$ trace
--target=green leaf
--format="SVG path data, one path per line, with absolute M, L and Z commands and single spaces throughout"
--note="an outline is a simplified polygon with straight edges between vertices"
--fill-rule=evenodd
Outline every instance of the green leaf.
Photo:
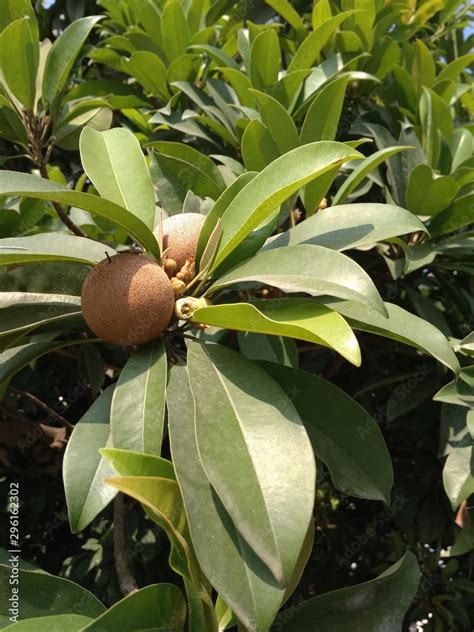
M 316 629 L 320 632 L 362 632 L 372 631 L 376 632 L 401 630 L 405 614 L 416 594 L 421 576 L 416 557 L 408 551 L 404 557 L 376 578 L 364 583 L 330 592 L 311 599 L 283 612 L 274 629 L 283 632 L 299 632 Z
M 344 493 L 356 497 L 383 501 L 389 504 L 393 480 L 393 474 L 390 456 L 382 434 L 373 418 L 355 401 L 343 391 L 329 382 L 311 373 L 269 362 L 259 362 L 260 366 L 265 369 L 290 396 L 304 423 L 316 455 L 327 465 L 334 486 Z
M 124 208 L 137 217 L 152 230 L 153 230 L 155 214 L 155 198 L 154 189 L 145 159 L 138 141 L 132 132 L 124 128 L 117 128 L 101 132 L 86 126 L 81 133 L 80 144 L 81 158 L 84 170 L 102 197 L 115 203 Z
M 296 30 L 298 34 L 303 36 L 307 33 L 302 19 L 298 13 L 288 0 L 265 0 L 266 4 L 270 5 L 276 11 Z
M 303 244 L 317 245 L 340 251 L 367 245 L 393 237 L 419 231 L 426 231 L 424 225 L 416 216 L 402 208 L 394 205 L 362 203 L 339 205 L 326 208 L 287 231 L 267 241 L 263 250 Z
M 247 170 L 252 171 L 261 171 L 281 155 L 267 127 L 258 119 L 254 119 L 247 124 L 241 140 L 241 153 L 244 164 Z
M 121 227 L 139 242 L 152 254 L 158 259 L 160 256 L 159 247 L 156 239 L 150 229 L 139 219 L 122 207 L 108 200 L 104 200 L 98 196 L 71 190 L 55 182 L 28 174 L 11 171 L 0 171 L 0 195 L 11 196 L 19 196 L 49 200 L 81 208 L 111 221 Z
M 193 343 L 188 348 L 188 366 L 191 386 L 196 404 L 196 438 L 204 469 L 210 481 L 243 537 L 268 567 L 279 583 L 286 585 L 290 580 L 309 525 L 314 500 L 315 468 L 312 452 L 306 433 L 289 399 L 256 365 L 239 354 L 222 346 Z M 226 441 L 221 441 L 223 423 L 225 424 Z M 295 487 L 299 490 L 297 499 L 293 493 Z M 284 516 L 278 509 L 285 506 Z M 272 436 L 273 441 L 268 443 L 267 436 Z M 291 471 L 291 483 L 287 478 Z
M 414 56 L 412 70 L 412 76 L 413 82 L 419 94 L 423 87 L 430 88 L 433 84 L 435 79 L 436 73 L 435 61 L 434 60 L 432 54 L 426 45 L 422 40 L 418 39 L 414 45 Z
M 167 69 L 160 57 L 152 51 L 140 50 L 133 53 L 129 59 L 122 58 L 121 63 L 123 70 L 134 77 L 147 93 L 166 101 L 171 97 L 167 79 Z
M 39 63 L 39 44 L 32 20 L 28 17 L 24 17 L 13 22 L 7 26 L 0 36 L 0 64 L 4 79 L 13 96 L 28 110 L 32 110 L 35 102 L 36 90 L 36 79 Z
M 111 413 L 111 435 L 114 448 L 127 449 L 154 455 L 160 455 L 164 424 L 165 394 L 167 371 L 167 362 L 165 349 L 162 341 L 158 339 L 143 346 L 130 357 L 121 372 L 113 398 Z
M 287 70 L 289 72 L 311 68 L 319 59 L 320 52 L 330 39 L 338 28 L 348 17 L 355 12 L 352 10 L 342 12 L 337 15 L 326 20 L 313 31 L 302 43 L 291 60 Z
M 64 261 L 72 263 L 82 263 L 93 265 L 105 259 L 107 255 L 112 256 L 116 254 L 115 250 L 99 242 L 89 239 L 75 236 L 65 233 L 39 233 L 39 234 L 23 237 L 0 239 L 0 265 L 7 265 L 29 263 L 40 261 Z
M 245 237 L 268 217 L 275 209 L 307 183 L 343 162 L 360 157 L 360 153 L 340 143 L 330 142 L 321 142 L 306 145 L 293 150 L 282 156 L 264 169 L 245 187 L 237 194 L 222 216 L 223 233 L 218 252 L 214 265 L 214 270 L 232 252 Z
M 332 200 L 333 205 L 342 204 L 346 199 L 366 177 L 371 172 L 387 159 L 396 154 L 402 151 L 412 149 L 410 146 L 397 146 L 395 147 L 388 147 L 375 152 L 371 155 L 360 162 L 341 186 Z
M 105 485 L 105 480 L 115 473 L 109 462 L 100 456 L 99 449 L 105 447 L 109 441 L 110 429 L 109 420 L 114 384 L 98 397 L 92 405 L 75 426 L 65 452 L 63 464 L 63 475 L 70 527 L 73 533 L 77 533 L 83 530 L 112 500 L 117 493 L 115 489 Z
M 456 379 L 443 386 L 433 397 L 434 401 L 439 401 L 464 407 L 474 408 L 474 402 L 473 381 L 472 376 L 474 373 L 474 366 L 463 367 L 459 377 L 461 379 Z
M 286 338 L 278 336 L 258 334 L 250 332 L 238 332 L 238 342 L 241 353 L 250 360 L 265 360 L 297 368 L 299 363 L 298 348 L 295 341 L 291 338 Z
M 345 93 L 349 77 L 347 76 L 341 76 L 334 80 L 320 90 L 309 108 L 302 126 L 300 136 L 301 144 L 306 144 L 317 141 L 331 140 L 335 139 L 344 101 Z
M 42 85 L 42 93 L 45 106 L 46 109 L 52 109 L 56 103 L 66 85 L 68 79 L 74 64 L 79 54 L 93 27 L 104 16 L 89 16 L 72 22 L 55 41 L 46 61 Z
M 443 470 L 443 482 L 446 493 L 451 503 L 453 511 L 457 509 L 461 503 L 474 493 L 474 451 L 472 446 L 467 447 L 456 448 L 451 451 L 446 460 Z
M 18 622 L 3 628 L 4 631 L 15 630 L 22 632 L 37 632 L 41 629 L 46 629 L 50 632 L 61 632 L 65 630 L 69 632 L 80 632 L 92 619 L 89 617 L 77 614 L 60 614 L 51 616 L 37 617 L 19 620 Z
M 442 210 L 447 208 L 454 199 L 458 191 L 458 185 L 455 179 L 451 176 L 436 176 L 430 166 L 421 164 L 416 167 L 410 174 L 407 187 L 406 196 L 406 200 L 407 208 L 418 215 L 433 215 Z
M 248 91 L 255 97 L 257 106 L 262 118 L 263 123 L 267 128 L 273 141 L 278 149 L 279 155 L 283 154 L 299 146 L 299 139 L 297 130 L 292 118 L 284 107 L 274 98 L 257 90 L 252 89 Z M 317 141 L 322 139 L 313 139 Z
M 35 360 L 44 355 L 51 352 L 68 346 L 96 342 L 96 339 L 88 339 L 83 338 L 76 340 L 57 340 L 50 342 L 35 342 L 17 346 L 7 350 L 0 354 L 0 384 L 5 381 L 10 379 L 13 375 Z
M 221 49 L 214 46 L 203 44 L 197 44 L 189 47 L 190 50 L 199 52 L 207 54 L 215 62 L 221 66 L 223 66 L 218 69 L 221 70 L 224 68 L 229 68 L 232 70 L 236 70 L 240 75 L 244 76 L 238 69 L 238 65 L 236 61 Z
M 34 10 L 31 3 L 31 0 L 3 0 L 0 4 L 0 32 L 4 30 L 8 25 L 19 18 L 29 17 L 31 21 L 31 28 L 38 34 L 38 27 Z
M 278 299 L 276 300 L 256 301 L 252 303 L 237 303 L 225 305 L 216 305 L 199 309 L 194 313 L 193 321 L 223 328 L 284 336 L 308 341 L 334 349 L 356 366 L 360 366 L 361 361 L 359 345 L 351 329 L 340 315 L 319 305 L 306 299 Z
M 41 571 L 34 571 L 19 569 L 18 574 L 21 597 L 21 617 L 24 619 L 40 617 L 42 621 L 50 616 L 69 613 L 94 618 L 102 614 L 105 610 L 105 606 L 91 593 L 79 585 L 61 577 L 57 577 Z M 9 582 L 11 574 L 11 568 L 5 564 L 0 564 L 0 594 L 5 595 L 10 595 L 12 586 Z M 8 611 L 10 604 L 8 599 L 3 598 L 0 604 L 0 618 L 8 619 L 10 615 Z M 42 625 L 35 630 L 44 629 Z
M 166 55 L 169 62 L 173 61 L 185 53 L 190 39 L 188 27 L 185 15 L 180 0 L 173 0 L 167 3 L 162 14 L 161 34 L 163 39 L 163 43 Z
M 13 305 L 6 307 L 0 309 L 0 337 L 24 331 L 27 332 L 44 325 L 60 322 L 66 326 L 70 323 L 73 327 L 78 322 L 82 322 L 82 313 L 79 305 L 73 305 L 69 303 L 51 303 L 21 304 Z
M 263 31 L 257 35 L 252 44 L 250 54 L 250 63 L 249 74 L 253 87 L 263 91 L 277 82 L 281 59 L 281 54 L 278 36 L 273 29 L 268 29 Z
M 370 278 L 361 267 L 349 258 L 336 251 L 319 246 L 303 244 L 273 249 L 261 252 L 251 259 L 235 267 L 216 281 L 207 292 L 211 293 L 221 288 L 240 283 L 267 284 L 289 293 L 304 292 L 314 296 L 326 294 L 336 297 L 348 299 L 370 307 L 381 314 L 386 314 L 384 304 Z
M 102 448 L 99 453 L 107 459 L 116 471 L 123 477 L 156 477 L 176 480 L 174 469 L 172 462 L 160 457 L 154 455 L 139 453 L 133 451 L 113 448 Z
M 456 81 L 458 77 L 464 70 L 464 69 L 472 64 L 474 60 L 474 54 L 472 53 L 458 57 L 444 67 L 436 78 L 434 86 L 444 81 Z
M 446 141 L 450 141 L 453 130 L 453 123 L 449 108 L 438 94 L 423 86 L 419 106 L 419 114 L 422 131 L 422 141 L 423 147 L 428 159 L 428 163 L 436 169 L 440 153 L 440 134 Z
M 84 631 L 108 632 L 118 628 L 124 632 L 135 632 L 139 630 L 159 630 L 177 632 L 183 631 L 186 617 L 186 604 L 179 588 L 171 584 L 162 583 L 149 585 L 127 596 L 115 604 L 93 622 L 83 628 Z
M 267 632 L 284 596 L 284 591 L 277 587 L 269 571 L 247 544 L 229 516 L 210 483 L 204 470 L 196 441 L 195 422 L 195 404 L 185 367 L 174 366 L 172 370 L 167 395 L 171 450 L 178 480 L 182 493 L 192 539 L 200 565 L 211 583 L 245 626 L 258 632 Z M 213 546 L 209 546 L 209 533 L 213 534 Z M 219 445 L 224 444 L 219 438 Z
M 317 299 L 317 300 L 342 314 L 353 328 L 390 338 L 416 348 L 432 356 L 452 370 L 457 375 L 460 371 L 459 362 L 450 344 L 443 334 L 429 322 L 410 313 L 397 305 L 385 301 L 385 306 L 388 313 L 388 318 L 383 317 L 366 306 L 352 301 L 342 301 L 330 298 Z
M 452 232 L 469 225 L 474 221 L 474 214 L 473 210 L 474 198 L 474 193 L 469 193 L 458 198 L 446 209 L 436 215 L 430 225 L 430 232 L 433 237 L 437 237 Z

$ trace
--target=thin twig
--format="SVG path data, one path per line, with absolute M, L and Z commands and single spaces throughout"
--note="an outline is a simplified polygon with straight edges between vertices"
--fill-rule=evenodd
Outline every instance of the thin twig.
M 87 237 L 87 234 L 78 227 L 70 218 L 58 202 L 51 201 L 52 205 L 62 222 L 68 227 L 70 231 L 78 236 Z M 43 162 L 39 165 L 40 175 L 48 180 L 48 176 L 45 164 Z
M 119 492 L 114 500 L 113 511 L 113 533 L 114 553 L 116 573 L 120 588 L 124 596 L 126 596 L 138 590 L 138 586 L 136 581 L 132 574 L 127 554 L 124 521 L 124 505 L 123 494 Z
M 10 390 L 20 395 L 28 398 L 45 411 L 51 416 L 55 418 L 63 425 L 70 430 L 74 429 L 74 425 L 48 405 L 37 397 L 31 393 L 15 388 L 17 387 L 9 386 Z

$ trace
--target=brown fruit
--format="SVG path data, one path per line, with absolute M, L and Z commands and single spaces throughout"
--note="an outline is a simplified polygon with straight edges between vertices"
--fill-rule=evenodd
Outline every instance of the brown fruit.
M 142 255 L 126 253 L 116 255 L 101 262 L 93 268 L 84 281 L 81 296 L 81 306 L 86 323 L 97 336 L 108 342 L 123 345 L 132 345 L 144 343 L 157 337 L 167 328 L 173 315 L 174 303 L 174 294 L 166 274 L 157 262 Z
M 181 213 L 167 218 L 163 223 L 163 251 L 166 251 L 166 257 L 175 261 L 177 265 L 175 270 L 180 271 L 188 259 L 195 257 L 198 242 L 200 233 L 205 220 L 205 216 L 197 213 Z

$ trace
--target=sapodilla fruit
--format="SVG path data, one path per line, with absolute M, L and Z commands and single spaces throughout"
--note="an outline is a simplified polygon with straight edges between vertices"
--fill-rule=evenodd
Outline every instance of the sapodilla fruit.
M 168 326 L 172 317 L 174 308 L 174 294 L 168 277 L 159 264 L 155 261 L 139 254 L 124 253 L 105 259 L 94 267 L 84 281 L 81 296 L 81 305 L 84 318 L 91 330 L 104 341 L 121 345 L 134 345 L 143 343 L 158 337 Z
M 183 213 L 171 216 L 163 222 L 163 251 L 166 252 L 166 257 L 175 261 L 177 265 L 176 270 L 180 271 L 188 259 L 195 257 L 198 242 L 200 233 L 205 220 L 205 216 L 198 213 Z

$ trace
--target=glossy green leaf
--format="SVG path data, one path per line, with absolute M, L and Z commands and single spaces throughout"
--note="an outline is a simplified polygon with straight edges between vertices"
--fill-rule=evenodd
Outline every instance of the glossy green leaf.
M 18 573 L 21 596 L 21 619 L 48 617 L 68 613 L 94 618 L 102 614 L 105 610 L 105 606 L 90 592 L 79 585 L 61 577 L 57 577 L 41 571 L 33 571 L 20 569 Z M 5 564 L 0 564 L 0 595 L 11 595 L 12 586 L 8 583 L 11 575 L 11 568 Z M 8 611 L 10 604 L 8 599 L 2 599 L 0 606 L 0 618 L 7 620 L 10 615 Z
M 105 484 L 105 480 L 115 473 L 109 462 L 100 456 L 99 449 L 105 447 L 109 441 L 110 429 L 110 410 L 114 387 L 111 386 L 99 396 L 75 426 L 65 452 L 63 464 L 63 476 L 70 527 L 73 533 L 77 533 L 83 530 L 112 500 L 116 494 L 116 490 Z
M 166 102 L 171 96 L 167 81 L 167 69 L 160 57 L 156 54 L 150 51 L 144 50 L 140 50 L 133 53 L 129 59 L 121 58 L 121 65 L 123 70 L 134 77 L 147 93 L 160 98 Z
M 223 233 L 218 253 L 214 264 L 215 268 L 233 251 L 244 238 L 272 213 L 275 209 L 303 186 L 342 162 L 361 157 L 358 152 L 340 143 L 330 142 L 319 142 L 297 148 L 280 157 L 262 171 L 245 187 L 235 197 L 222 216 L 222 225 Z
M 446 209 L 436 214 L 429 226 L 432 236 L 437 237 L 452 232 L 469 225 L 474 222 L 474 193 L 469 193 L 458 198 Z
M 418 165 L 410 174 L 407 186 L 406 197 L 407 208 L 418 215 L 432 215 L 442 210 L 447 208 L 454 199 L 458 191 L 458 186 L 455 179 L 451 176 L 436 176 L 430 166 L 426 165 Z
M 265 360 L 297 368 L 299 363 L 299 356 L 297 344 L 294 339 L 271 335 L 259 334 L 251 332 L 238 332 L 238 342 L 241 353 L 250 360 Z
M 22 105 L 26 110 L 32 110 L 35 102 L 36 90 L 36 79 L 39 63 L 39 44 L 32 20 L 28 16 L 10 23 L 0 35 L 0 64 L 4 80 L 12 94 Z
M 42 94 L 46 109 L 51 109 L 61 94 L 66 84 L 74 64 L 93 27 L 104 16 L 88 16 L 74 21 L 67 27 L 55 41 L 46 61 L 42 85 Z
M 393 474 L 390 456 L 382 434 L 376 422 L 359 404 L 343 391 L 328 381 L 308 372 L 270 362 L 258 363 L 275 379 L 291 398 L 304 423 L 316 454 L 327 466 L 334 486 L 346 494 L 358 497 L 389 502 L 393 481 Z
M 248 90 L 254 97 L 259 111 L 261 115 L 263 124 L 267 127 L 271 137 L 278 150 L 279 154 L 283 154 L 299 146 L 299 139 L 297 130 L 292 118 L 284 107 L 274 98 L 257 90 Z M 321 139 L 312 139 L 315 140 L 323 140 Z
M 352 301 L 343 301 L 331 298 L 317 299 L 317 300 L 342 314 L 353 328 L 390 338 L 416 348 L 432 356 L 452 370 L 457 375 L 460 371 L 459 362 L 450 344 L 443 334 L 429 322 L 410 313 L 397 305 L 388 302 L 384 302 L 388 313 L 387 319 L 366 306 Z
M 346 199 L 366 177 L 370 173 L 386 160 L 392 156 L 402 151 L 413 149 L 409 146 L 397 146 L 395 147 L 388 147 L 375 152 L 371 155 L 360 162 L 341 186 L 332 200 L 334 206 L 343 203 Z
M 0 265 L 6 265 L 26 263 L 33 263 L 39 261 L 64 261 L 72 263 L 81 263 L 93 265 L 105 259 L 107 255 L 112 256 L 116 254 L 115 250 L 99 242 L 90 239 L 74 236 L 67 233 L 38 233 L 40 234 L 23 237 L 0 239 Z
M 258 253 L 255 257 L 237 266 L 220 278 L 210 287 L 209 294 L 221 288 L 241 283 L 266 284 L 290 293 L 304 292 L 314 296 L 326 294 L 355 301 L 370 307 L 382 314 L 386 313 L 383 302 L 370 278 L 354 261 L 336 251 L 320 246 L 302 244 L 272 249 Z
M 186 604 L 179 588 L 171 584 L 162 583 L 149 585 L 129 595 L 115 604 L 93 622 L 83 628 L 84 631 L 111 632 L 117 628 L 124 632 L 134 632 L 138 630 L 159 630 L 177 632 L 183 632 L 186 616 Z
M 102 197 L 115 203 L 124 208 L 137 217 L 151 229 L 153 229 L 155 213 L 155 196 L 153 186 L 145 159 L 138 141 L 133 133 L 124 128 L 116 128 L 103 132 L 99 132 L 90 127 L 85 127 L 81 134 L 80 143 L 81 158 L 84 170 Z
M 401 630 L 405 614 L 417 591 L 421 576 L 416 557 L 408 551 L 404 557 L 376 578 L 364 583 L 330 592 L 310 599 L 281 614 L 281 620 L 276 623 L 274 630 L 284 632 L 299 632 L 316 629 L 320 632 L 362 632 L 379 632 Z
M 54 201 L 84 209 L 95 215 L 109 220 L 121 227 L 145 247 L 150 253 L 159 258 L 160 254 L 157 241 L 150 229 L 139 219 L 122 207 L 108 200 L 104 200 L 98 196 L 71 190 L 55 182 L 32 175 L 10 171 L 1 171 L 0 176 L 0 195 L 20 196 Z
M 164 424 L 166 378 L 167 374 L 167 362 L 165 349 L 162 341 L 158 339 L 142 346 L 130 357 L 121 372 L 114 394 L 111 411 L 111 434 L 113 447 L 123 449 L 127 449 L 154 455 L 160 455 Z
M 414 56 L 412 70 L 412 78 L 415 86 L 420 93 L 422 89 L 424 87 L 430 88 L 434 82 L 436 74 L 436 70 L 435 61 L 430 51 L 424 42 L 420 39 L 415 41 L 414 50 Z
M 332 81 L 319 92 L 309 108 L 303 123 L 300 135 L 301 143 L 306 144 L 318 141 L 331 140 L 335 139 L 344 101 L 345 93 L 348 81 L 348 76 L 343 76 Z
M 20 18 L 29 17 L 32 23 L 31 25 L 34 31 L 38 32 L 38 26 L 36 22 L 36 16 L 30 0 L 4 0 L 0 4 L 0 31 L 2 31 L 12 22 Z
M 165 53 L 169 62 L 173 61 L 185 53 L 190 39 L 188 27 L 185 15 L 182 7 L 182 3 L 178 0 L 172 0 L 166 4 L 162 14 L 161 32 Z
M 455 448 L 447 457 L 443 470 L 443 482 L 446 493 L 451 503 L 453 511 L 457 509 L 461 503 L 474 493 L 474 451 L 472 446 L 466 447 Z
M 448 64 L 444 66 L 436 78 L 435 85 L 440 83 L 444 81 L 456 81 L 459 75 L 463 72 L 465 68 L 472 64 L 474 60 L 474 54 L 472 53 L 457 57 L 453 61 Z
M 245 539 L 282 585 L 286 585 L 291 577 L 308 528 L 314 500 L 315 470 L 313 456 L 306 433 L 291 402 L 275 384 L 256 365 L 239 354 L 219 345 L 202 345 L 195 343 L 188 348 L 188 366 L 191 386 L 196 404 L 196 436 L 204 470 L 222 502 Z M 226 442 L 219 441 L 224 423 L 226 430 Z M 292 492 L 296 485 L 299 491 L 297 500 Z M 272 436 L 274 441 L 268 443 L 267 436 Z M 279 507 L 286 507 L 283 515 Z
M 281 155 L 267 127 L 259 119 L 253 119 L 246 127 L 241 140 L 241 151 L 244 164 L 247 170 L 252 171 L 261 171 Z
M 195 422 L 195 404 L 185 367 L 174 366 L 172 370 L 167 395 L 171 449 L 177 477 L 182 493 L 192 539 L 200 565 L 212 584 L 246 627 L 255 632 L 267 632 L 284 596 L 284 591 L 278 588 L 270 572 L 247 544 L 231 519 L 211 485 L 204 470 L 196 441 Z M 213 546 L 209 546 L 209 533 L 213 534 Z
M 298 34 L 303 35 L 306 33 L 304 23 L 298 12 L 296 10 L 288 0 L 265 0 L 266 4 L 270 5 L 276 11 L 296 30 Z
M 322 246 L 340 251 L 367 245 L 393 237 L 419 231 L 427 231 L 422 222 L 415 216 L 406 210 L 394 205 L 363 203 L 339 205 L 326 208 L 287 231 L 267 241 L 263 250 L 303 244 L 309 244 Z
M 474 408 L 474 392 L 473 388 L 474 384 L 473 378 L 474 372 L 474 366 L 468 366 L 462 368 L 459 378 L 450 382 L 441 388 L 433 397 L 434 400 L 469 408 Z
M 250 56 L 250 63 L 249 74 L 253 87 L 263 91 L 277 82 L 280 67 L 281 55 L 279 41 L 276 33 L 272 28 L 261 32 L 254 40 L 251 47 Z
M 361 361 L 359 345 L 352 331 L 343 318 L 331 310 L 325 309 L 311 301 L 304 299 L 278 299 L 276 300 L 256 301 L 252 303 L 236 303 L 224 305 L 214 305 L 197 310 L 194 314 L 193 321 L 223 328 L 284 336 L 308 341 L 334 349 L 358 367 Z
M 144 477 L 149 476 L 176 480 L 174 469 L 172 462 L 159 456 L 134 452 L 135 451 L 112 448 L 102 448 L 99 453 L 107 459 L 116 471 L 123 477 Z
M 19 304 L 0 308 L 0 337 L 24 331 L 27 332 L 43 325 L 62 322 L 66 327 L 69 324 L 74 327 L 77 322 L 81 323 L 82 317 L 80 306 L 67 303 L 54 303 Z
M 8 625 L 2 629 L 6 631 L 15 629 L 20 632 L 37 632 L 41 629 L 46 629 L 50 632 L 62 632 L 66 630 L 69 632 L 79 632 L 93 619 L 79 614 L 59 614 L 57 615 L 31 618 L 20 620 L 16 624 Z
M 0 354 L 0 383 L 6 381 L 30 363 L 42 356 L 53 351 L 69 346 L 95 342 L 95 339 L 86 339 L 83 338 L 75 340 L 57 340 L 50 342 L 37 342 L 29 343 L 9 349 Z

